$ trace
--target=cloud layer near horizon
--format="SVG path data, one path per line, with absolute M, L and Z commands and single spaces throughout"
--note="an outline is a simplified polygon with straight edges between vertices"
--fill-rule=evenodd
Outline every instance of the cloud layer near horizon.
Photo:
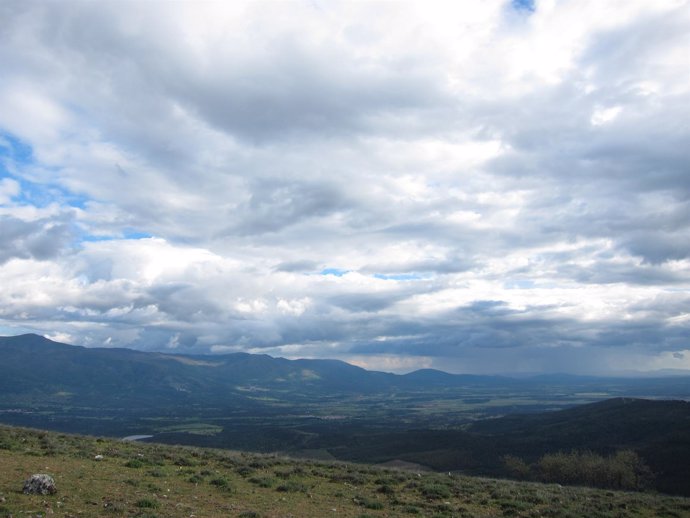
M 77 344 L 202 353 L 244 350 L 293 357 L 336 357 L 389 371 L 431 366 L 457 372 L 555 371 L 598 372 L 626 369 L 690 368 L 690 5 L 686 0 L 630 1 L 315 2 L 2 2 L 0 42 L 0 291 L 0 330 L 5 334 L 30 330 Z

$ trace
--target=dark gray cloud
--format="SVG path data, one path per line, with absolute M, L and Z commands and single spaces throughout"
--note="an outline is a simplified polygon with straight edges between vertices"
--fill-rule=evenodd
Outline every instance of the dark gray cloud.
M 74 237 L 69 218 L 41 219 L 34 221 L 27 221 L 9 216 L 0 216 L 0 264 L 13 259 L 28 259 L 45 260 L 54 259 L 64 252 Z
M 300 261 L 282 262 L 276 265 L 274 269 L 279 272 L 313 272 L 320 269 L 318 264 L 312 261 L 306 260 Z
M 231 217 L 239 215 L 243 218 L 234 225 L 230 226 L 225 232 L 243 235 L 258 235 L 270 232 L 277 232 L 284 228 L 295 224 L 305 219 L 323 217 L 338 211 L 347 209 L 350 205 L 340 190 L 336 186 L 324 182 L 300 183 L 293 181 L 287 181 L 280 178 L 268 178 L 253 183 L 250 189 L 250 198 L 245 206 L 236 208 Z

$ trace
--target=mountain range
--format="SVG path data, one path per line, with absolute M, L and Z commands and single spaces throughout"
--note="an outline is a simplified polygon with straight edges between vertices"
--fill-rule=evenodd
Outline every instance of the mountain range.
M 219 355 L 180 355 L 138 351 L 121 348 L 90 348 L 59 343 L 35 334 L 0 337 L 0 353 L 2 357 L 0 368 L 0 393 L 6 401 L 17 395 L 23 402 L 34 397 L 37 401 L 56 400 L 65 401 L 77 399 L 82 403 L 97 402 L 100 406 L 121 405 L 125 400 L 128 404 L 167 403 L 179 404 L 199 400 L 205 402 L 233 398 L 239 401 L 247 400 L 247 395 L 258 391 L 289 392 L 297 394 L 356 393 L 362 394 L 394 390 L 411 390 L 434 386 L 455 386 L 467 383 L 515 383 L 508 378 L 452 375 L 439 371 L 427 369 L 403 375 L 371 371 L 337 360 L 286 359 L 254 354 L 238 353 Z
M 247 399 L 247 394 L 263 391 L 298 394 L 365 394 L 386 392 L 443 389 L 473 386 L 516 387 L 543 385 L 599 385 L 604 381 L 626 389 L 628 393 L 643 392 L 655 396 L 690 394 L 690 376 L 667 378 L 599 378 L 588 376 L 556 375 L 539 375 L 528 378 L 452 374 L 432 369 L 424 369 L 401 375 L 367 370 L 338 360 L 308 359 L 291 360 L 259 354 L 237 353 L 221 355 L 184 355 L 137 351 L 123 348 L 90 348 L 60 343 L 35 334 L 0 337 L 0 393 L 6 401 L 17 395 L 23 402 L 35 397 L 42 402 L 56 398 L 61 401 L 78 399 L 82 403 L 97 401 L 99 405 L 144 404 L 152 402 L 159 406 L 163 402 L 178 404 L 199 399 L 205 402 L 231 397 L 241 401 Z

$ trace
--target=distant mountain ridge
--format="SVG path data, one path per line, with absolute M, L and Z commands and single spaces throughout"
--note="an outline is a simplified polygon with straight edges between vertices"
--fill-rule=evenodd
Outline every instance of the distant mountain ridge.
M 422 370 L 403 375 L 367 370 L 338 360 L 322 359 L 305 359 L 291 360 L 260 354 L 236 353 L 221 355 L 182 355 L 153 352 L 145 352 L 122 348 L 90 348 L 60 343 L 36 334 L 0 337 L 0 392 L 6 398 L 16 393 L 24 400 L 28 394 L 37 399 L 79 397 L 82 403 L 89 399 L 102 406 L 153 402 L 186 403 L 197 399 L 232 398 L 239 401 L 247 400 L 247 392 L 260 390 L 281 391 L 288 390 L 297 393 L 351 392 L 364 393 L 470 383 L 517 382 L 508 378 L 456 375 L 429 369 Z
M 328 386 L 341 388 L 346 377 L 357 382 L 360 388 L 382 383 L 390 376 L 382 373 L 367 375 L 365 370 L 342 362 L 310 360 L 292 361 L 280 358 L 242 353 L 215 356 L 175 355 L 116 348 L 89 348 L 59 343 L 37 335 L 30 334 L 11 337 L 0 337 L 0 352 L 2 359 L 0 366 L 0 391 L 5 394 L 24 394 L 28 391 L 37 395 L 52 396 L 57 393 L 95 399 L 101 404 L 113 403 L 118 405 L 122 397 L 144 403 L 148 400 L 181 402 L 199 397 L 206 399 L 210 396 L 231 395 L 242 399 L 242 388 L 258 385 L 264 388 L 285 388 L 297 385 L 306 390 Z
M 306 359 L 290 360 L 261 354 L 235 353 L 220 355 L 183 355 L 155 352 L 146 352 L 123 348 L 90 348 L 60 343 L 36 334 L 0 337 L 0 393 L 6 401 L 16 394 L 22 401 L 33 398 L 37 400 L 79 398 L 82 403 L 91 401 L 101 406 L 131 404 L 191 403 L 197 399 L 203 401 L 232 399 L 238 403 L 250 401 L 257 406 L 256 398 L 247 398 L 247 394 L 256 391 L 290 392 L 296 395 L 339 393 L 377 393 L 402 390 L 431 390 L 469 386 L 522 386 L 541 383 L 556 384 L 562 379 L 579 381 L 585 384 L 603 379 L 587 376 L 544 375 L 519 379 L 499 376 L 452 374 L 433 369 L 422 369 L 403 375 L 367 370 L 339 360 L 325 359 Z M 645 391 L 653 389 L 657 380 L 652 377 L 634 381 Z M 673 382 L 690 394 L 690 377 L 678 377 Z

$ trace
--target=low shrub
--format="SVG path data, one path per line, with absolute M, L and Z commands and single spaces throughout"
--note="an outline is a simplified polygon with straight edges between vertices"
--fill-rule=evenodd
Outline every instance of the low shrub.
M 251 483 L 263 488 L 269 488 L 273 486 L 275 482 L 274 478 L 268 477 L 252 477 L 247 480 Z
M 160 505 L 158 501 L 151 499 L 145 498 L 139 500 L 135 503 L 136 507 L 141 508 L 151 509 L 155 509 L 159 508 Z
M 290 480 L 280 485 L 276 489 L 276 491 L 283 492 L 307 492 L 308 490 L 307 486 L 303 483 L 294 480 Z
M 437 499 L 448 498 L 452 495 L 449 487 L 443 484 L 435 483 L 429 483 L 431 484 L 426 484 L 421 487 L 420 491 L 422 495 L 429 499 Z
M 222 477 L 218 477 L 209 481 L 210 484 L 217 487 L 221 489 L 224 489 L 230 491 L 231 489 L 230 485 L 227 479 L 226 479 Z

